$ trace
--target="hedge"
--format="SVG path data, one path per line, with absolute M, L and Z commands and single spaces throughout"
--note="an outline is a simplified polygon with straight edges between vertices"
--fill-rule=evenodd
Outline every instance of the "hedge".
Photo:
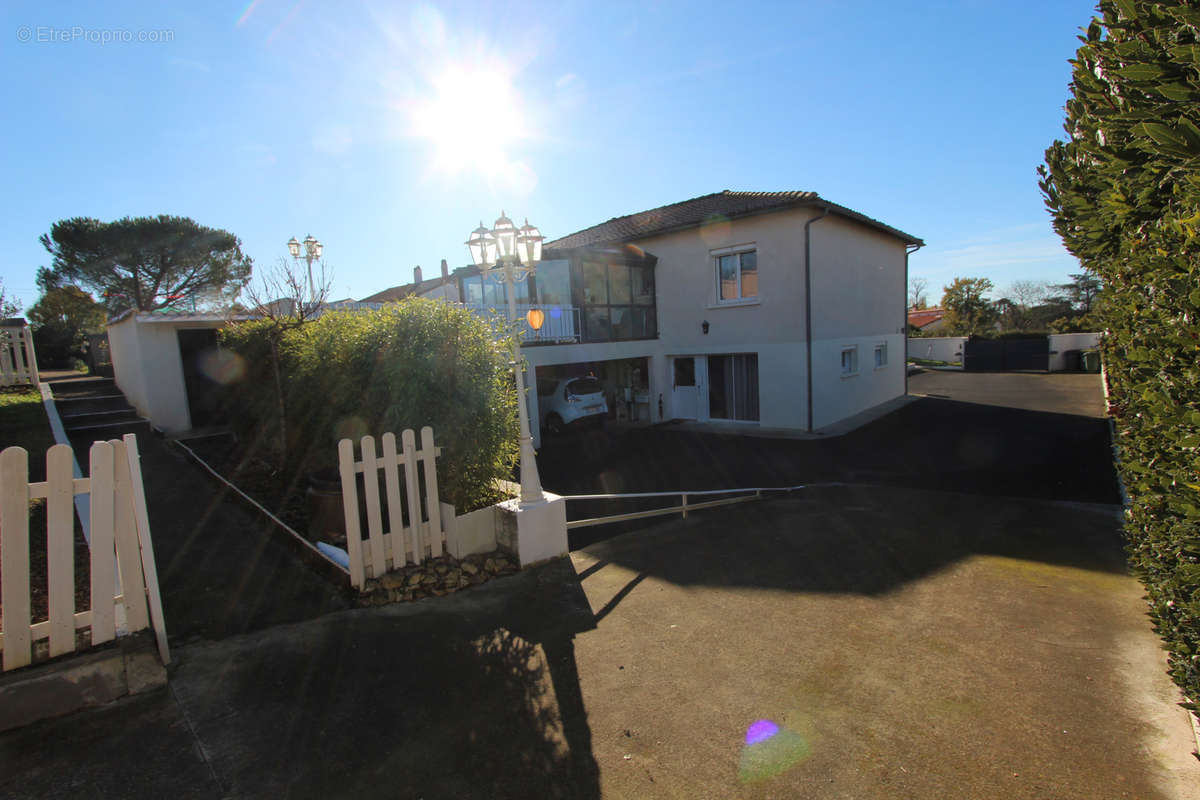
M 1151 617 L 1168 650 L 1169 670 L 1193 711 L 1200 696 L 1200 10 L 1190 3 L 1141 0 L 1105 0 L 1085 33 L 1075 59 L 1066 123 L 1067 137 L 1048 148 L 1040 182 L 1058 234 L 1086 268 L 1104 281 L 1097 312 L 1105 330 L 1102 346 L 1120 452 L 1120 470 L 1129 498 L 1126 529 L 1131 567 L 1145 584 Z
M 227 401 L 241 435 L 269 449 L 291 469 L 315 470 L 335 466 L 337 440 L 431 426 L 442 455 L 437 462 L 441 497 L 464 511 L 496 500 L 495 480 L 510 477 L 518 450 L 515 391 L 511 375 L 509 345 L 497 325 L 455 305 L 415 298 L 389 304 L 379 311 L 328 313 L 299 327 L 284 321 L 261 320 L 229 326 L 221 332 L 222 344 L 240 355 L 246 367 L 243 379 L 230 387 Z M 277 351 L 283 415 L 278 394 L 273 351 Z

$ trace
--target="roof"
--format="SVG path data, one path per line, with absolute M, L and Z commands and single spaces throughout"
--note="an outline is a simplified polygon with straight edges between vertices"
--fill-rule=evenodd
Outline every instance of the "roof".
M 443 284 L 450 281 L 439 275 L 435 277 L 423 280 L 418 283 L 411 283 L 386 289 L 364 298 L 360 302 L 377 302 L 381 303 L 399 300 L 412 295 L 420 295 Z
M 908 323 L 914 327 L 921 328 L 938 321 L 942 319 L 945 313 L 944 309 L 940 308 L 927 308 L 918 310 L 910 309 L 907 316 Z
M 627 242 L 669 232 L 696 227 L 712 217 L 735 218 L 765 212 L 804 207 L 826 208 L 831 212 L 894 236 L 911 245 L 924 245 L 922 240 L 857 212 L 824 199 L 814 192 L 795 191 L 779 192 L 744 192 L 725 190 L 720 192 L 613 219 L 547 243 L 546 247 L 565 248 L 603 245 Z

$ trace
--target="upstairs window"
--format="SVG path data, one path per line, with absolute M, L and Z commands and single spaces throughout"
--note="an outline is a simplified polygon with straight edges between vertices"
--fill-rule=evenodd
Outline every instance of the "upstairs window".
M 738 251 L 715 253 L 718 302 L 728 302 L 758 298 L 757 278 L 757 249 L 749 248 Z

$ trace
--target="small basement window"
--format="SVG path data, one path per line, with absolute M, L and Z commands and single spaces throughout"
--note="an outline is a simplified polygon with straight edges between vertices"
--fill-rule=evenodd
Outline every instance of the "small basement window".
M 876 369 L 879 369 L 887 366 L 887 343 L 880 343 L 875 346 L 874 351 L 874 365 Z
M 844 347 L 841 351 L 841 373 L 842 377 L 854 376 L 858 374 L 858 348 L 856 344 L 855 346 Z

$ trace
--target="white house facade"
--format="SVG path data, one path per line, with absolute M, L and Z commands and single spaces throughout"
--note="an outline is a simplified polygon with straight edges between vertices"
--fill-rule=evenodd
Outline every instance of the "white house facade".
M 525 330 L 523 356 L 538 378 L 593 374 L 604 384 L 614 412 L 633 421 L 696 420 L 735 430 L 751 427 L 813 431 L 905 394 L 907 256 L 922 240 L 807 192 L 755 193 L 723 192 L 616 219 L 548 243 L 536 276 L 517 290 L 520 307 L 542 307 L 555 332 Z M 461 297 L 469 304 L 504 309 L 503 287 L 460 269 Z M 537 392 L 529 392 L 530 419 L 539 420 Z

